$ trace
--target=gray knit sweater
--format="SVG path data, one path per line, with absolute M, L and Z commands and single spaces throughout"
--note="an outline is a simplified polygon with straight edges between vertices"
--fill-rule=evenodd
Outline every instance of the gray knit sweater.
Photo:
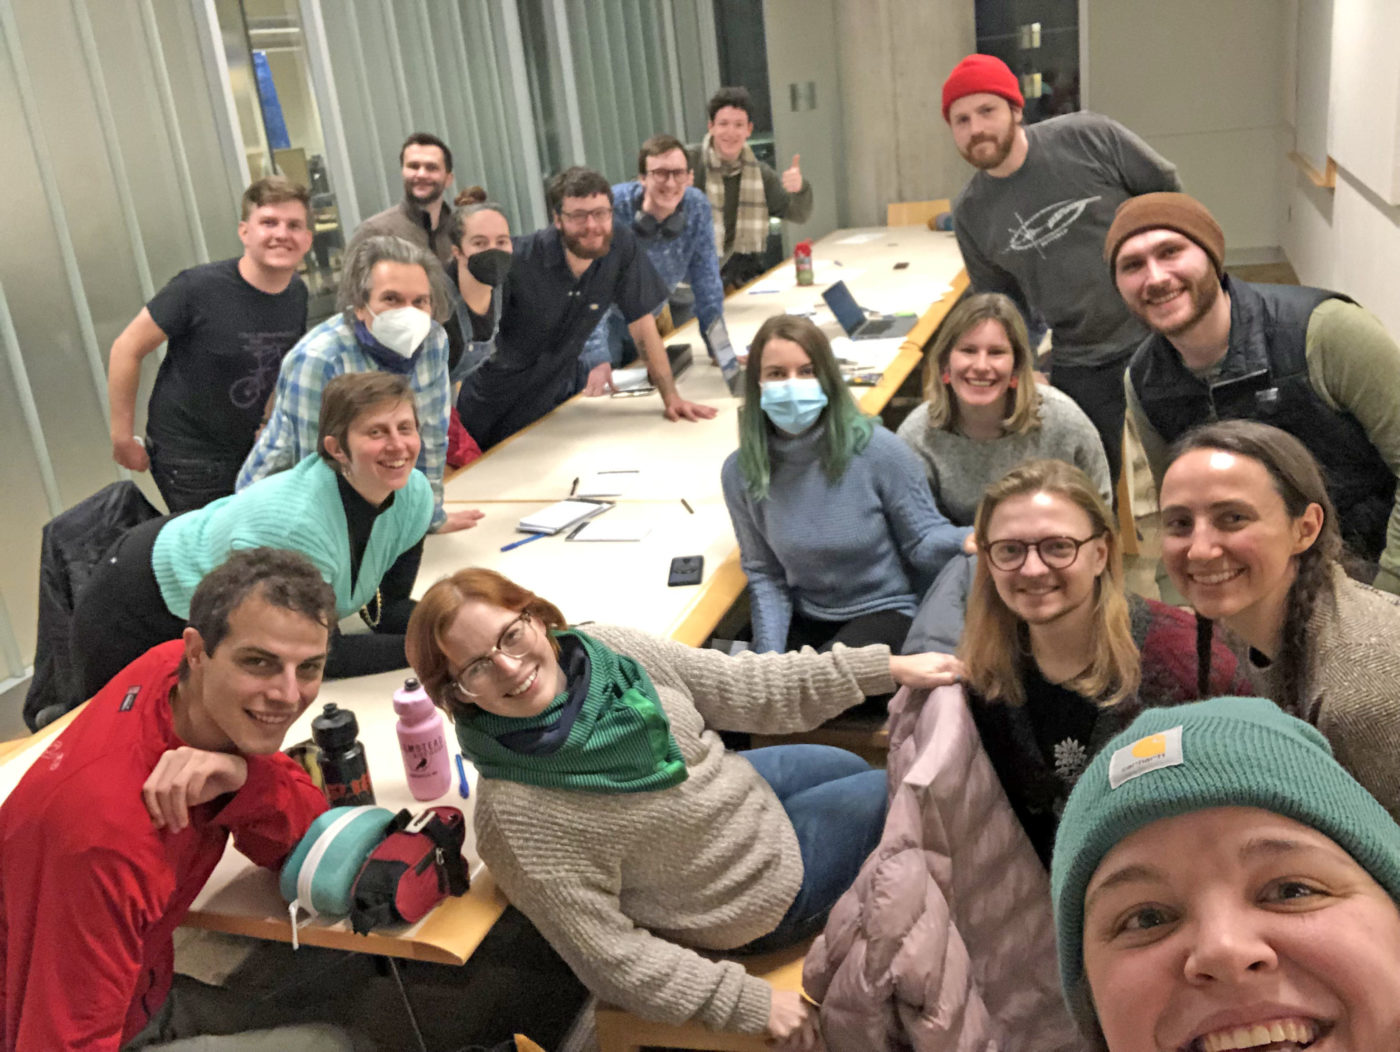
M 1061 459 L 1082 469 L 1108 503 L 1112 500 L 1109 469 L 1100 438 L 1091 421 L 1070 397 L 1054 388 L 1038 384 L 1037 390 L 1041 397 L 1039 426 L 1025 433 L 986 440 L 971 439 L 959 433 L 928 427 L 928 402 L 915 407 L 896 432 L 918 454 L 926 470 L 935 501 L 941 511 L 956 525 L 971 526 L 985 489 L 1023 461 L 1038 459 Z
M 1309 687 L 1303 696 L 1304 715 L 1328 740 L 1338 761 L 1400 822 L 1400 653 L 1400 597 L 1354 581 L 1334 565 L 1331 586 L 1320 594 L 1306 630 L 1313 649 Z M 1282 695 L 1275 666 L 1260 666 L 1256 651 L 1249 652 L 1252 675 L 1268 696 L 1277 701 Z
M 756 652 L 785 650 L 793 610 L 818 621 L 845 622 L 868 613 L 894 609 L 913 616 L 920 598 L 948 560 L 959 551 L 968 530 L 950 525 L 936 507 L 920 477 L 920 465 L 901 441 L 881 426 L 876 426 L 866 448 L 852 458 L 839 480 L 828 479 L 820 460 L 825 428 L 819 423 L 801 436 L 771 435 L 768 444 L 771 469 L 769 496 L 761 501 L 749 497 L 735 451 L 721 468 L 722 489 L 741 551 L 741 566 L 747 575 Z
M 720 951 L 740 946 L 776 928 L 801 885 L 803 870 L 796 836 L 779 800 L 747 761 L 726 750 L 713 728 L 780 734 L 814 727 L 870 695 L 892 692 L 887 646 L 731 657 L 715 650 L 701 650 L 619 626 L 588 626 L 591 636 L 640 662 L 656 686 L 687 768 L 688 779 L 673 788 L 644 793 L 608 794 L 552 789 L 483 778 L 474 809 L 480 855 L 511 902 L 524 912 L 595 995 L 645 1017 L 673 1023 L 695 1020 L 717 1030 L 762 1033 L 770 1011 L 770 987 L 736 963 L 711 961 L 688 947 Z

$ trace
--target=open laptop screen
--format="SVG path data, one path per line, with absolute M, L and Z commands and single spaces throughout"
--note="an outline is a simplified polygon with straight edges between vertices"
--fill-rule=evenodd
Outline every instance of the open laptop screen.
M 843 281 L 837 281 L 823 291 L 823 297 L 837 319 L 848 335 L 853 335 L 866 319 L 864 312 L 854 299 L 853 295 Z

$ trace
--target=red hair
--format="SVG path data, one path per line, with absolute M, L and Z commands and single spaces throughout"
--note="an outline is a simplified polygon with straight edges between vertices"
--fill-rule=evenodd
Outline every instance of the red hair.
M 453 717 L 469 708 L 470 704 L 455 687 L 450 663 L 444 650 L 444 635 L 467 602 L 477 601 L 516 613 L 529 613 L 547 629 L 562 629 L 567 626 L 562 614 L 556 606 L 493 570 L 468 567 L 434 583 L 419 601 L 410 619 L 405 636 L 405 647 L 408 659 L 424 689 L 437 705 Z M 551 636 L 550 641 L 557 656 L 558 644 Z

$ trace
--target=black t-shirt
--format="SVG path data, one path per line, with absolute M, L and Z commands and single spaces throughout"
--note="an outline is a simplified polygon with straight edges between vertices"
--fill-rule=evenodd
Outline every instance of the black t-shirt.
M 610 305 L 617 305 L 628 324 L 652 312 L 667 298 L 667 288 L 628 227 L 614 222 L 611 249 L 576 279 L 569 269 L 560 233 L 553 226 L 514 240 L 514 258 L 503 289 L 501 317 L 494 354 L 465 380 L 457 403 L 463 425 L 484 450 L 536 420 L 558 404 L 562 379 L 574 369 L 582 346 Z
M 305 332 L 308 295 L 305 284 L 296 275 L 282 293 L 269 294 L 252 287 L 238 272 L 238 258 L 192 267 L 177 274 L 146 306 L 152 318 L 168 338 L 167 352 L 158 373 L 148 407 L 147 432 L 157 445 L 177 454 L 231 462 L 245 457 L 251 449 L 267 398 L 275 384 L 283 357 Z

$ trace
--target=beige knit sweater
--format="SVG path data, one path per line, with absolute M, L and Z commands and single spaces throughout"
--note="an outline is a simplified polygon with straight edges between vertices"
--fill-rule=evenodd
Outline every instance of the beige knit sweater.
M 1320 595 L 1307 631 L 1313 647 L 1313 668 L 1303 714 L 1327 737 L 1337 760 L 1400 822 L 1400 597 L 1356 582 L 1334 566 L 1331 587 Z M 1252 664 L 1255 678 L 1275 701 L 1282 696 L 1275 666 L 1262 668 Z
M 812 728 L 870 695 L 894 691 L 887 646 L 731 657 L 619 627 L 589 625 L 584 630 L 610 647 L 639 661 L 652 677 L 687 767 L 687 781 L 665 790 L 630 794 L 606 794 L 545 788 L 482 778 L 474 811 L 477 843 L 482 857 L 511 902 L 525 913 L 595 995 L 648 1018 L 674 1023 L 696 1020 L 714 1029 L 758 1033 L 767 1025 L 771 989 L 737 963 L 715 962 L 689 948 L 723 950 L 738 947 L 775 928 L 795 897 L 804 875 L 796 836 L 780 802 L 751 766 L 737 754 L 727 752 L 713 728 L 774 734 Z

